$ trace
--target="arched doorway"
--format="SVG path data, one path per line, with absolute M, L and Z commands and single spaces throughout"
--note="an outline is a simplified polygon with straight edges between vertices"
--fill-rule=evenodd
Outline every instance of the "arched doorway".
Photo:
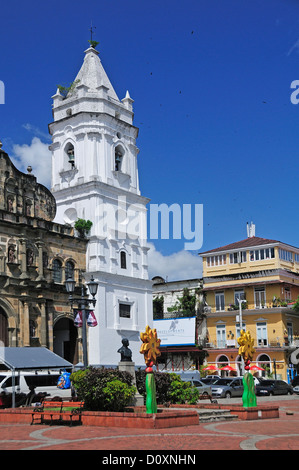
M 272 372 L 271 362 L 271 358 L 266 354 L 264 353 L 260 355 L 257 358 L 256 362 L 258 366 L 264 369 L 265 370 L 261 371 L 261 376 L 264 377 L 265 377 Z
M 54 326 L 53 333 L 54 340 L 53 347 L 54 353 L 62 357 L 66 360 L 74 364 L 78 363 L 78 349 L 77 345 L 78 335 L 77 329 L 74 325 L 73 321 L 65 317 L 60 319 L 56 322 Z
M 8 319 L 6 314 L 3 308 L 0 307 L 0 346 L 3 346 L 8 347 L 9 345 L 8 326 Z
M 224 367 L 229 365 L 229 360 L 227 356 L 225 355 L 220 355 L 216 360 L 216 365 L 218 369 L 220 369 Z M 227 375 L 229 375 L 224 371 L 219 370 L 218 374 L 223 377 Z

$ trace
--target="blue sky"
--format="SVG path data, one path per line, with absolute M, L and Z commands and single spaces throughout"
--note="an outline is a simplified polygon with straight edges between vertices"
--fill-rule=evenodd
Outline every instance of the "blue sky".
M 22 171 L 30 164 L 43 182 L 47 176 L 48 154 L 46 149 L 50 142 L 47 125 L 51 120 L 51 98 L 58 84 L 69 84 L 75 77 L 82 63 L 88 43 L 90 23 L 96 27 L 94 35 L 103 65 L 120 99 L 124 98 L 127 88 L 134 100 L 135 124 L 139 129 L 139 172 L 142 194 L 150 198 L 152 204 L 203 204 L 203 246 L 188 254 L 184 249 L 185 240 L 153 240 L 153 263 L 157 265 L 156 273 L 171 279 L 200 277 L 200 262 L 197 253 L 246 238 L 246 222 L 255 222 L 257 236 L 276 239 L 299 247 L 298 228 L 299 106 L 291 103 L 291 83 L 299 78 L 299 2 L 294 0 L 209 0 L 125 0 L 91 0 L 86 4 L 76 0 L 44 2 L 28 1 L 5 2 L 1 7 L 0 52 L 0 79 L 5 85 L 5 104 L 0 106 L 0 137 L 4 147 Z

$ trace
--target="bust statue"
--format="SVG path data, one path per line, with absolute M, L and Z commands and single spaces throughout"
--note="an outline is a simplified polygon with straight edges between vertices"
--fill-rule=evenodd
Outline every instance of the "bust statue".
M 132 360 L 132 352 L 129 348 L 129 342 L 127 338 L 123 338 L 122 341 L 122 347 L 118 349 L 118 351 L 117 352 L 121 354 L 121 362 L 131 362 Z

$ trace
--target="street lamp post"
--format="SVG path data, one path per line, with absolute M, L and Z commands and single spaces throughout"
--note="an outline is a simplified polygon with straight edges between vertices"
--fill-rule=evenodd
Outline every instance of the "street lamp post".
M 83 356 L 83 360 L 84 368 L 86 368 L 88 364 L 87 343 L 86 315 L 86 309 L 91 302 L 94 308 L 96 304 L 95 298 L 98 288 L 98 284 L 91 275 L 91 280 L 87 284 L 89 292 L 92 295 L 92 299 L 86 298 L 86 287 L 82 285 L 81 290 L 81 297 L 76 299 L 73 298 L 73 294 L 75 289 L 76 282 L 71 277 L 65 281 L 65 285 L 66 289 L 69 294 L 69 300 L 71 304 L 71 309 L 75 301 L 82 313 L 82 340 Z

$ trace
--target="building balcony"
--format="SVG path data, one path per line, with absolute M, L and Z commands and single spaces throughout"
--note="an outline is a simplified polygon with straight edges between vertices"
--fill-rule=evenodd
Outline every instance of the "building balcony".
M 273 349 L 273 348 L 293 350 L 299 347 L 299 340 L 295 340 L 291 341 L 285 340 L 283 338 L 279 338 L 276 340 L 258 339 L 254 339 L 254 348 L 257 349 Z M 221 350 L 234 349 L 238 349 L 239 347 L 237 339 L 226 339 L 228 340 L 218 341 L 205 342 L 204 349 L 216 349 Z
M 294 313 L 291 303 L 285 303 L 282 305 L 276 306 L 272 306 L 274 305 L 268 303 L 268 304 L 258 306 L 252 305 L 246 306 L 246 308 L 242 307 L 242 311 L 243 315 L 246 315 L 246 312 L 250 311 L 250 313 L 256 313 L 260 312 L 269 313 L 276 313 L 281 312 L 290 313 Z M 222 314 L 239 315 L 239 307 L 234 306 L 231 304 L 225 306 L 219 307 L 209 305 L 204 307 L 204 313 L 208 315 L 218 314 Z

